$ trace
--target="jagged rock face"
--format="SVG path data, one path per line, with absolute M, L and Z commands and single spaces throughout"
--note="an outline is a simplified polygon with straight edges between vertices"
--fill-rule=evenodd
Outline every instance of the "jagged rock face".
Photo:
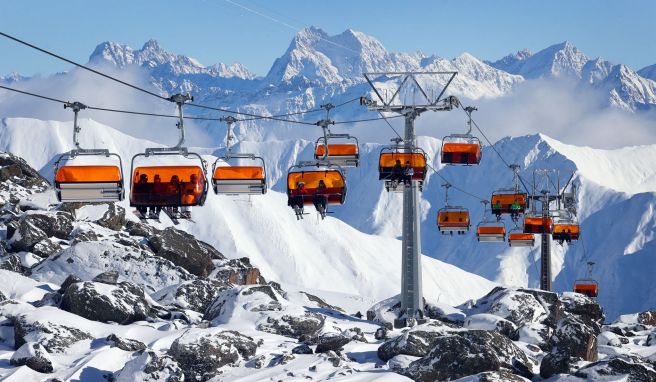
M 310 312 L 304 314 L 299 316 L 285 315 L 279 318 L 267 317 L 267 322 L 258 325 L 257 329 L 264 332 L 271 333 L 294 338 L 298 338 L 302 336 L 315 336 L 320 329 L 324 327 L 325 317 L 322 315 Z
M 208 308 L 221 292 L 229 288 L 229 286 L 218 281 L 214 280 L 200 279 L 186 282 L 170 288 L 158 293 L 154 296 L 159 303 L 175 306 L 181 309 L 189 309 L 201 313 L 205 313 Z
M 23 187 L 37 191 L 42 191 L 50 186 L 49 182 L 30 166 L 29 166 L 25 160 L 10 153 L 2 153 L 0 156 L 0 184 L 3 184 L 8 181 L 11 181 Z
M 124 282 L 114 286 L 93 282 L 84 282 L 70 285 L 64 293 L 61 305 L 61 309 L 65 310 L 91 320 L 105 322 L 115 322 L 121 324 L 128 324 L 137 321 L 146 319 L 150 310 L 150 306 L 145 297 L 143 289 L 129 282 Z
M 438 337 L 441 337 L 456 329 L 436 321 L 417 326 L 405 332 L 401 335 L 382 344 L 378 349 L 377 353 L 379 358 L 385 362 L 400 354 L 417 357 L 422 357 L 427 355 L 433 347 L 432 344 Z
M 498 371 L 502 369 L 527 371 L 529 362 L 525 354 L 509 339 L 496 332 L 474 330 L 459 332 L 436 338 L 432 344 L 432 349 L 427 355 L 416 361 L 412 362 L 403 374 L 417 381 L 451 380 L 487 371 Z
M 343 346 L 349 343 L 351 340 L 350 338 L 345 336 L 340 333 L 326 333 L 319 336 L 316 349 L 316 353 L 324 353 L 330 351 L 341 351 Z
M 20 260 L 17 256 L 13 255 L 12 255 L 3 260 L 0 264 L 0 269 L 3 269 L 11 271 L 18 273 L 22 273 L 23 271 L 23 267 Z
M 248 258 L 244 257 L 239 259 L 232 259 L 220 262 L 215 264 L 216 268 L 213 273 L 212 277 L 222 282 L 238 285 L 266 284 L 266 280 L 262 277 L 258 268 L 252 266 Z
M 181 382 L 185 381 L 183 372 L 179 364 L 170 356 L 159 352 L 147 351 L 140 354 L 136 357 L 126 363 L 122 370 L 116 373 L 113 380 L 115 382 L 131 382 L 135 381 L 146 382 Z
M 27 366 L 32 369 L 41 373 L 49 373 L 53 372 L 53 367 L 51 359 L 45 349 L 37 343 L 25 343 L 13 354 L 10 360 L 10 365 L 15 366 Z
M 626 380 L 634 382 L 647 382 L 656 380 L 656 370 L 655 365 L 646 360 L 636 356 L 622 355 L 605 359 L 601 361 L 590 364 L 578 370 L 575 374 L 575 376 L 588 379 L 586 380 L 598 380 L 607 379 L 612 376 L 627 378 Z
M 141 351 L 147 349 L 146 345 L 139 341 L 132 339 L 123 338 L 119 337 L 114 334 L 110 334 L 105 340 L 113 346 L 113 347 L 117 347 L 122 350 L 134 352 L 135 351 Z
M 561 298 L 565 311 L 576 316 L 588 325 L 594 327 L 595 331 L 599 332 L 603 323 L 605 318 L 602 307 L 597 302 L 592 299 L 579 294 L 565 292 Z M 655 319 L 655 325 L 656 323 L 656 317 Z
M 540 375 L 545 378 L 549 378 L 553 375 L 563 373 L 571 373 L 574 369 L 575 363 L 581 360 L 590 361 L 596 361 L 598 356 L 597 349 L 597 336 L 599 333 L 599 328 L 587 324 L 578 317 L 574 315 L 567 315 L 558 322 L 555 330 L 548 343 L 552 350 L 543 359 L 540 366 Z
M 656 311 L 645 311 L 647 312 L 642 312 L 638 314 L 638 318 L 637 319 L 638 323 L 645 325 L 656 326 Z
M 75 328 L 49 322 L 29 321 L 24 315 L 10 319 L 14 328 L 14 339 L 15 347 L 19 348 L 28 342 L 37 343 L 45 348 L 48 353 L 64 353 L 68 347 L 79 341 L 93 338 L 90 334 Z
M 208 244 L 195 239 L 194 236 L 174 228 L 169 227 L 163 231 L 155 234 L 148 237 L 148 242 L 156 255 L 165 258 L 178 265 L 195 275 L 201 277 L 207 277 L 214 268 L 213 259 L 225 259 L 221 253 Z
M 193 381 L 207 381 L 216 375 L 221 367 L 238 362 L 241 359 L 247 359 L 255 355 L 257 345 L 252 338 L 233 331 L 216 331 L 208 333 L 204 330 L 187 332 L 175 340 L 169 350 L 169 355 L 175 359 L 183 370 L 186 379 Z

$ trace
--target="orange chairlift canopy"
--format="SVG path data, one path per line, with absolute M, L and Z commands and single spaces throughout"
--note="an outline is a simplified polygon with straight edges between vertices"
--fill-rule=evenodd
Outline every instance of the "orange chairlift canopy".
M 328 157 L 338 157 L 342 156 L 347 157 L 353 157 L 357 158 L 359 155 L 358 145 L 354 143 L 353 144 L 347 143 L 342 144 L 328 144 Z M 320 143 L 316 145 L 315 154 L 315 159 L 322 159 L 326 153 L 326 147 L 324 143 Z
M 460 207 L 445 207 L 438 211 L 437 221 L 438 229 L 442 232 L 463 232 L 468 231 L 471 224 L 470 221 L 469 211 L 467 209 Z
M 75 183 L 82 182 L 86 183 L 109 182 L 118 182 L 122 181 L 122 175 L 118 166 L 102 165 L 82 165 L 80 166 L 64 166 L 59 168 L 56 173 L 55 182 L 62 183 Z
M 505 240 L 506 232 L 505 226 L 501 223 L 486 222 L 482 222 L 477 226 L 477 230 L 476 234 L 479 241 L 484 242 L 492 242 L 503 241 Z
M 320 168 L 315 169 L 308 169 L 292 171 L 288 173 L 287 181 L 288 197 L 295 197 L 302 196 L 305 204 L 312 204 L 317 193 L 326 196 L 328 204 L 343 204 L 346 196 L 346 184 L 342 172 L 336 169 Z M 321 190 L 319 188 L 320 181 L 324 181 L 325 189 Z
M 553 239 L 560 241 L 567 241 L 578 240 L 580 233 L 580 228 L 579 224 L 569 222 L 567 223 L 558 223 L 554 224 L 553 233 Z
M 523 214 L 526 210 L 528 206 L 527 200 L 527 194 L 523 192 L 518 192 L 515 190 L 499 190 L 494 192 L 491 197 L 491 203 L 492 213 L 497 215 L 514 213 L 519 214 Z
M 553 232 L 553 228 L 554 226 L 552 217 L 530 216 L 525 216 L 524 221 L 524 233 L 539 234 L 549 234 Z
M 392 175 L 394 166 L 395 166 L 398 160 L 403 168 L 409 161 L 414 173 L 412 177 L 413 180 L 424 181 L 426 174 L 426 157 L 423 151 L 419 150 L 416 152 L 411 153 L 395 152 L 381 152 L 379 158 L 379 180 L 390 179 Z
M 476 137 L 469 135 L 450 135 L 443 139 L 441 154 L 441 162 L 445 164 L 464 165 L 476 165 L 480 163 L 482 157 L 480 141 Z
M 581 279 L 575 281 L 574 292 L 583 294 L 589 297 L 593 297 L 593 298 L 598 296 L 598 284 L 595 280 L 589 279 Z
M 165 206 L 170 207 L 203 205 L 207 183 L 203 169 L 199 166 L 191 166 L 158 166 L 136 167 L 133 172 L 130 201 L 132 206 Z
M 75 150 L 60 157 L 55 164 L 55 189 L 58 200 L 64 202 L 95 202 L 118 201 L 123 200 L 124 194 L 123 177 L 121 169 L 122 165 L 120 158 L 117 154 L 112 154 L 105 150 Z M 102 156 L 106 158 L 112 156 L 117 158 L 119 164 L 107 165 L 60 165 L 61 161 L 74 159 L 78 156 Z
M 511 247 L 531 247 L 534 245 L 535 241 L 534 235 L 530 233 L 515 232 L 511 232 L 508 236 L 508 242 Z

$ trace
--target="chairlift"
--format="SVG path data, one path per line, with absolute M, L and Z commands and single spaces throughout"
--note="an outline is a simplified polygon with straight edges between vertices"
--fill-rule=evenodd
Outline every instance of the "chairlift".
M 344 168 L 351 167 L 358 167 L 360 158 L 359 151 L 359 143 L 357 138 L 348 134 L 337 134 L 331 132 L 329 126 L 335 123 L 329 117 L 330 110 L 335 107 L 332 103 L 328 103 L 320 106 L 326 110 L 326 119 L 317 122 L 318 126 L 322 127 L 323 135 L 317 139 L 315 145 L 314 160 L 330 163 Z
M 468 121 L 469 130 L 464 134 L 454 134 L 444 137 L 442 142 L 441 157 L 442 164 L 461 165 L 479 165 L 482 155 L 481 148 L 481 144 L 479 139 L 471 134 L 472 119 L 470 114 L 477 108 L 473 107 L 468 107 L 464 109 L 467 112 L 469 120 Z
M 535 244 L 535 239 L 534 234 L 528 233 L 519 232 L 515 232 L 511 231 L 508 236 L 508 242 L 510 247 L 533 247 Z
M 61 202 L 114 202 L 123 200 L 125 192 L 121 157 L 117 154 L 111 153 L 106 149 L 82 149 L 78 140 L 78 133 L 82 130 L 78 124 L 78 112 L 87 106 L 79 102 L 65 103 L 64 108 L 71 108 L 74 113 L 73 141 L 76 148 L 62 155 L 55 161 L 55 173 L 54 180 L 57 199 Z M 89 161 L 81 161 L 82 156 Z M 84 164 L 76 164 L 76 162 L 85 162 Z M 97 162 L 90 165 L 89 162 Z
M 503 222 L 493 220 L 488 217 L 488 212 L 487 205 L 490 201 L 484 200 L 482 202 L 484 205 L 484 217 L 482 221 L 477 224 L 476 234 L 478 242 L 501 242 L 505 241 L 506 233 L 505 224 L 504 226 Z
M 402 192 L 405 186 L 411 184 L 411 181 L 418 181 L 419 191 L 423 191 L 423 183 L 425 179 L 427 171 L 427 158 L 426 154 L 422 149 L 407 145 L 402 145 L 403 140 L 397 138 L 392 140 L 397 144 L 388 146 L 382 148 L 379 157 L 379 180 L 384 180 L 386 190 L 394 192 Z M 412 169 L 412 175 L 405 175 L 406 166 Z
M 193 96 L 177 94 L 169 99 L 177 104 L 180 118 L 177 125 L 181 135 L 177 145 L 170 148 L 147 148 L 144 153 L 137 154 L 132 158 L 131 171 L 132 175 L 130 199 L 130 207 L 136 207 L 141 216 L 146 219 L 146 210 L 151 209 L 148 218 L 157 218 L 161 209 L 173 219 L 191 219 L 190 207 L 203 205 L 206 198 L 208 185 L 205 162 L 199 154 L 193 152 L 189 152 L 187 148 L 182 146 L 184 142 L 184 130 L 182 110 L 182 105 L 189 100 L 193 100 Z M 134 166 L 139 158 L 160 157 L 167 157 L 179 156 L 185 159 L 176 165 Z M 194 165 L 187 164 L 197 159 L 199 163 Z
M 502 214 L 509 214 L 513 221 L 517 221 L 520 215 L 525 213 L 529 206 L 529 199 L 527 193 L 520 191 L 519 173 L 520 166 L 515 164 L 509 166 L 513 171 L 513 187 L 498 189 L 492 193 L 491 200 L 492 213 L 497 216 L 497 220 L 500 220 Z
M 233 153 L 231 144 L 232 136 L 232 124 L 237 120 L 231 116 L 224 119 L 228 125 L 228 129 L 226 139 L 226 154 L 215 161 L 212 170 L 212 183 L 215 194 L 234 195 L 260 195 L 267 193 L 267 179 L 266 166 L 263 158 L 250 153 Z M 249 161 L 253 165 L 242 165 L 243 161 Z
M 570 220 L 568 221 L 561 221 L 554 224 L 553 233 L 552 235 L 553 239 L 561 243 L 565 242 L 570 243 L 571 241 L 575 241 L 579 239 L 580 232 L 580 228 L 579 224 Z
M 573 291 L 577 293 L 583 294 L 591 298 L 598 298 L 599 287 L 598 282 L 592 278 L 592 269 L 595 263 L 593 262 L 588 262 L 588 278 L 579 279 L 575 280 Z
M 318 161 L 310 161 L 308 162 L 300 162 L 290 167 L 287 178 L 287 185 L 288 205 L 295 211 L 297 219 L 303 219 L 305 205 L 315 205 L 323 220 L 328 212 L 327 205 L 340 205 L 345 203 L 347 189 L 344 175 L 342 169 L 338 166 L 331 163 Z
M 438 211 L 437 218 L 437 224 L 439 231 L 443 234 L 448 234 L 453 235 L 454 231 L 459 235 L 464 235 L 471 227 L 469 210 L 461 206 L 452 206 L 448 204 L 448 190 L 451 186 L 448 182 L 442 185 L 446 190 L 445 206 Z
M 553 223 L 553 219 L 549 216 L 544 217 L 537 214 L 531 214 L 529 215 L 525 215 L 524 220 L 524 233 L 537 234 L 552 234 L 554 225 Z

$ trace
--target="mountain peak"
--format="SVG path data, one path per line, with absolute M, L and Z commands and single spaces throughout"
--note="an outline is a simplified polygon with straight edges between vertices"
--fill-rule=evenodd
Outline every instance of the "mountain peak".
M 145 43 L 144 44 L 141 50 L 143 51 L 150 50 L 154 50 L 161 51 L 163 50 L 159 44 L 157 40 L 151 38 Z
M 655 64 L 648 66 L 641 69 L 636 72 L 641 76 L 641 77 L 655 81 L 656 81 L 656 64 Z

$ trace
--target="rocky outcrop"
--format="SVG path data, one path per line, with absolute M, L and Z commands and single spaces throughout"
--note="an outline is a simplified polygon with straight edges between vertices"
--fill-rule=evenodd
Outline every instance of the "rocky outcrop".
M 113 377 L 113 382 L 131 382 L 135 381 L 146 382 L 182 382 L 185 380 L 183 371 L 179 364 L 170 356 L 159 352 L 151 351 L 145 351 L 126 363 L 122 370 L 116 373 Z
M 52 255 L 60 252 L 63 250 L 62 246 L 58 243 L 50 239 L 45 239 L 35 244 L 30 251 L 39 257 L 46 258 Z
M 107 342 L 111 344 L 112 347 L 116 347 L 122 350 L 132 352 L 145 350 L 147 348 L 145 344 L 139 341 L 133 339 L 121 338 L 114 334 L 110 334 L 106 339 Z
M 40 373 L 49 373 L 53 372 L 53 365 L 49 355 L 43 347 L 37 343 L 25 343 L 13 354 L 10 360 L 10 365 L 15 366 L 22 366 L 24 365 Z
M 192 281 L 188 281 L 175 286 L 169 287 L 153 296 L 158 302 L 162 304 L 174 306 L 180 309 L 189 309 L 204 314 L 207 312 L 208 308 L 221 292 L 229 288 L 229 286 L 216 280 L 206 279 L 197 279 Z
M 654 364 L 638 356 L 621 355 L 607 358 L 601 361 L 590 364 L 576 371 L 574 375 L 581 378 L 592 381 L 597 380 L 608 380 L 614 376 L 619 380 L 626 380 L 634 382 L 647 382 L 656 381 L 656 368 Z
M 422 357 L 427 355 L 433 347 L 432 345 L 436 339 L 445 335 L 455 329 L 437 321 L 433 321 L 417 326 L 404 332 L 403 334 L 384 343 L 379 347 L 377 353 L 379 358 L 384 361 L 387 361 L 398 355 L 406 355 L 416 357 Z
M 656 326 L 656 310 L 652 311 L 647 311 L 639 313 L 637 317 L 637 322 L 644 325 L 655 326 Z
M 597 336 L 599 332 L 597 327 L 591 326 L 586 323 L 577 316 L 573 315 L 568 315 L 557 322 L 557 326 L 549 341 L 549 345 L 552 350 L 543 359 L 540 366 L 540 375 L 544 378 L 548 378 L 555 374 L 566 373 L 571 373 L 574 369 L 574 365 L 579 361 L 597 361 Z
M 14 255 L 11 255 L 7 257 L 1 262 L 0 263 L 0 269 L 2 269 L 12 271 L 18 273 L 22 273 L 24 270 L 23 265 L 22 267 L 21 261 L 18 257 Z
M 417 381 L 451 380 L 484 372 L 506 370 L 529 375 L 529 361 L 525 354 L 508 338 L 495 331 L 471 330 L 455 333 L 437 338 L 433 341 L 431 351 L 425 356 L 416 361 L 412 362 L 403 374 Z
M 234 285 L 266 284 L 266 280 L 262 276 L 258 268 L 252 266 L 248 257 L 237 259 L 233 259 L 221 261 L 215 264 L 216 268 L 212 274 L 212 277 L 224 283 L 230 283 Z
M 302 315 L 284 315 L 279 318 L 267 317 L 266 322 L 258 325 L 256 329 L 265 332 L 299 339 L 302 336 L 314 337 L 323 327 L 325 322 L 325 316 L 316 313 L 308 312 Z
M 277 312 L 282 310 L 282 302 L 283 298 L 276 288 L 270 285 L 253 285 L 224 289 L 220 291 L 213 302 L 207 309 L 205 313 L 204 319 L 211 321 L 217 320 L 222 321 L 228 320 L 233 313 L 235 309 L 245 310 L 249 312 Z
M 93 338 L 90 334 L 73 327 L 48 322 L 30 321 L 24 316 L 19 316 L 11 318 L 11 322 L 14 328 L 14 339 L 15 347 L 18 348 L 29 342 L 37 343 L 42 346 L 49 353 L 62 353 L 73 344 L 79 341 Z
M 319 336 L 315 353 L 324 353 L 329 351 L 333 351 L 337 352 L 341 351 L 344 345 L 348 344 L 352 339 L 340 333 L 327 333 Z
M 173 342 L 168 354 L 175 359 L 182 369 L 186 380 L 195 381 L 206 381 L 212 378 L 218 373 L 220 368 L 227 365 L 236 363 L 242 359 L 247 359 L 255 355 L 257 345 L 252 338 L 233 331 L 213 331 L 196 330 L 187 332 Z
M 73 216 L 69 213 L 62 211 L 28 211 L 22 215 L 18 222 L 18 226 L 10 240 L 11 248 L 16 251 L 31 251 L 36 244 L 51 237 L 55 237 L 59 239 L 66 239 L 73 230 Z
M 226 258 L 218 251 L 208 244 L 198 240 L 192 235 L 174 228 L 170 227 L 162 231 L 154 234 L 148 237 L 148 242 L 153 251 L 156 255 L 164 258 L 185 269 L 196 276 L 207 277 L 214 268 L 213 259 L 222 260 Z
M 99 274 L 92 279 L 93 282 L 97 282 L 106 284 L 111 285 L 116 285 L 118 281 L 119 275 L 120 274 L 116 271 L 108 271 Z
M 150 310 L 150 306 L 145 297 L 143 289 L 129 282 L 123 282 L 115 286 L 94 282 L 83 282 L 70 285 L 64 293 L 60 308 L 91 320 L 105 322 L 115 322 L 121 324 L 127 324 L 137 321 L 146 319 Z
M 32 189 L 35 191 L 43 191 L 50 186 L 49 182 L 43 177 L 37 171 L 27 164 L 26 160 L 9 153 L 2 153 L 0 156 L 0 184 L 5 182 L 10 181 L 28 189 Z

